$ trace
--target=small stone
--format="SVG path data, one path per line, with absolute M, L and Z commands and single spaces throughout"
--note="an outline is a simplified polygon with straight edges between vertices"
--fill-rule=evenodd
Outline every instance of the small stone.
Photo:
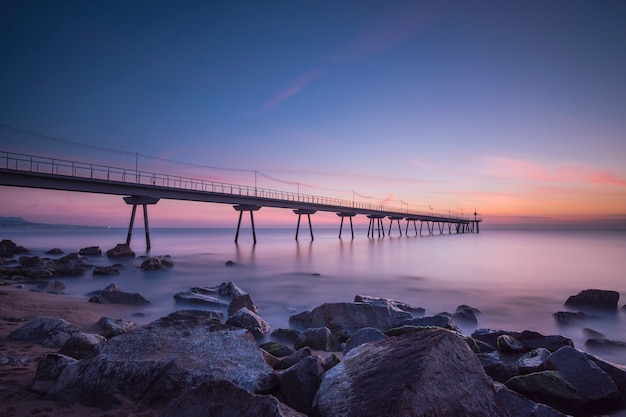
M 276 357 L 285 357 L 290 355 L 294 353 L 292 349 L 285 345 L 280 343 L 274 342 L 266 342 L 268 343 L 260 344 L 260 348 L 264 350 L 270 354 Z
M 497 346 L 499 351 L 506 353 L 514 353 L 525 352 L 526 350 L 522 344 L 514 337 L 509 335 L 500 335 L 497 340 Z
M 243 307 L 226 321 L 227 325 L 244 328 L 252 333 L 256 337 L 261 337 L 270 330 L 269 324 L 266 322 L 259 316 L 245 307 Z

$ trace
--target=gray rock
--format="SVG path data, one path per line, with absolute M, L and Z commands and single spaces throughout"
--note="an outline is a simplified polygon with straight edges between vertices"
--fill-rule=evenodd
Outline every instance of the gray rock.
M 476 354 L 487 375 L 495 381 L 503 383 L 509 380 L 515 373 L 515 369 L 504 360 L 502 358 L 499 352 L 495 351 L 492 352 Z
M 168 269 L 174 266 L 173 262 L 166 256 L 161 256 L 157 257 L 153 257 L 143 261 L 140 267 L 141 271 L 156 271 Z
M 235 297 L 231 300 L 228 306 L 228 315 L 231 316 L 238 312 L 242 308 L 246 308 L 256 314 L 258 314 L 259 310 L 252 300 L 251 296 L 248 294 L 243 294 Z
M 248 294 L 232 282 L 224 282 L 219 285 L 212 287 L 192 287 L 187 291 L 178 293 L 174 295 L 175 300 L 180 303 L 211 305 L 216 306 L 223 306 L 228 307 L 231 301 L 237 297 Z
M 43 284 L 38 285 L 36 291 L 45 293 L 54 294 L 63 294 L 66 288 L 64 282 L 56 280 L 52 281 L 41 283 Z
M 478 315 L 482 312 L 478 309 L 474 308 L 467 305 L 461 305 L 456 308 L 455 312 L 451 316 L 455 323 L 458 323 L 464 326 L 475 328 L 478 323 L 477 315 Z
M 425 313 L 425 309 L 421 307 L 417 307 L 406 303 L 394 300 L 378 297 L 365 296 L 361 295 L 356 295 L 353 303 L 365 303 L 397 310 L 411 313 L 415 316 L 422 317 Z
M 492 383 L 483 370 L 478 360 L 461 337 L 449 331 L 441 329 L 434 329 L 364 344 L 350 351 L 341 363 L 325 373 L 315 400 L 315 407 L 321 417 L 340 416 L 344 417 L 397 416 L 409 417 L 426 416 L 509 416 L 497 400 Z
M 585 343 L 585 347 L 591 350 L 600 351 L 620 351 L 626 353 L 626 342 L 606 339 L 600 338 L 594 338 L 592 339 L 588 339 Z
M 5 240 L 0 241 L 0 257 L 10 257 L 17 254 L 24 254 L 30 252 L 25 248 L 23 246 L 19 246 L 12 241 L 7 239 L 3 239 Z
M 32 267 L 39 267 L 43 265 L 44 265 L 44 259 L 38 256 L 22 256 L 18 258 L 18 262 L 21 266 L 29 268 Z
M 59 348 L 63 346 L 68 339 L 74 334 L 81 332 L 78 328 L 64 320 L 55 318 L 41 317 L 33 320 L 16 330 L 7 335 L 9 340 L 20 340 L 40 344 L 47 347 Z
M 290 324 L 295 327 L 309 328 L 314 327 L 328 327 L 331 331 L 335 333 L 341 330 L 355 330 L 367 327 L 373 327 L 379 330 L 383 331 L 399 325 L 401 321 L 412 318 L 412 314 L 387 307 L 363 303 L 327 303 L 317 307 L 310 312 L 305 312 L 290 317 Z
M 82 359 L 91 354 L 95 346 L 100 343 L 106 341 L 106 338 L 97 334 L 89 334 L 80 332 L 78 333 L 74 333 L 64 344 L 59 352 L 60 354 L 71 357 L 75 359 Z
M 543 404 L 538 404 L 523 396 L 505 387 L 504 385 L 498 384 L 496 387 L 496 391 L 497 397 L 502 405 L 507 409 L 512 417 L 566 417 L 564 414 L 550 407 Z
M 56 382 L 66 367 L 77 362 L 77 360 L 71 357 L 60 354 L 44 354 L 39 361 L 35 377 L 30 387 L 31 390 L 39 394 L 45 394 Z
M 542 347 L 554 352 L 559 349 L 566 346 L 574 347 L 573 342 L 569 339 L 559 335 L 553 335 L 545 336 L 537 332 L 530 331 L 516 332 L 500 330 L 482 329 L 478 329 L 472 333 L 471 338 L 487 344 L 497 349 L 497 341 L 500 335 L 508 335 L 513 337 L 518 340 L 521 345 L 528 351 Z
M 48 251 L 44 253 L 46 254 L 55 255 L 59 255 L 64 253 L 64 251 L 58 248 L 54 248 L 49 250 Z
M 551 353 L 550 351 L 544 348 L 538 348 L 524 355 L 517 360 L 517 369 L 520 374 L 526 374 L 543 370 L 546 362 Z
M 567 326 L 581 324 L 597 318 L 598 317 L 582 312 L 572 312 L 560 311 L 553 314 L 553 316 L 559 325 Z
M 306 416 L 290 408 L 271 395 L 256 395 L 226 380 L 208 382 L 190 390 L 178 397 L 168 404 L 161 417 L 205 417 L 209 416 L 214 417 L 305 417 Z
M 336 344 L 331 331 L 325 327 L 321 327 L 319 328 L 309 328 L 303 331 L 300 337 L 295 341 L 294 348 L 297 350 L 307 346 L 314 350 L 331 351 L 337 350 L 337 344 Z
M 104 331 L 104 336 L 108 339 L 133 330 L 136 328 L 136 324 L 132 321 L 127 321 L 120 319 L 115 319 L 103 316 L 98 320 L 98 324 L 101 326 Z
M 280 392 L 281 392 L 286 404 L 294 409 L 307 415 L 313 414 L 313 401 L 322 379 L 324 371 L 322 359 L 318 356 L 310 356 L 303 359 L 293 366 L 278 374 Z
M 626 366 L 622 365 L 618 365 L 609 363 L 599 358 L 592 355 L 586 354 L 585 356 L 591 361 L 593 362 L 613 380 L 619 391 L 622 398 L 620 406 L 622 408 L 626 408 Z
M 509 335 L 500 335 L 497 340 L 497 347 L 499 351 L 506 353 L 513 353 L 526 352 L 527 349 L 514 337 Z
M 193 287 L 187 291 L 176 293 L 174 296 L 175 302 L 183 304 L 191 304 L 213 306 L 226 307 L 230 304 L 228 302 L 211 293 L 208 293 L 203 290 L 203 288 L 197 287 Z
M 135 258 L 135 253 L 131 249 L 129 245 L 125 243 L 121 243 L 123 244 L 118 244 L 113 248 L 106 251 L 106 256 L 110 258 Z
M 575 295 L 568 298 L 564 305 L 569 307 L 596 310 L 601 310 L 605 311 L 616 312 L 619 298 L 619 292 L 613 291 L 594 289 L 588 289 L 582 291 Z
M 457 331 L 461 331 L 450 316 L 442 315 L 443 314 L 438 314 L 434 316 L 420 318 L 416 318 L 405 320 L 400 323 L 402 325 L 406 325 L 422 327 L 438 327 L 450 330 Z
M 229 325 L 246 329 L 256 337 L 260 337 L 266 334 L 270 329 L 269 324 L 259 316 L 245 307 L 243 307 L 226 321 L 226 324 Z
M 300 361 L 305 358 L 311 356 L 312 352 L 310 347 L 305 347 L 298 350 L 284 359 L 277 363 L 274 367 L 275 370 L 282 370 L 287 369 Z
M 44 398 L 57 401 L 74 402 L 105 409 L 116 403 L 115 396 L 122 395 L 135 402 L 141 401 L 154 407 L 162 407 L 191 387 L 207 382 L 228 380 L 244 389 L 257 393 L 271 392 L 277 386 L 277 378 L 273 371 L 266 363 L 252 335 L 246 330 L 223 325 L 206 316 L 178 311 L 140 328 L 118 336 L 96 346 L 94 354 L 85 359 L 68 364 L 45 394 Z
M 83 256 L 101 256 L 102 252 L 100 248 L 96 246 L 91 246 L 93 247 L 89 247 L 83 248 L 79 250 L 79 254 Z
M 588 412 L 598 414 L 610 411 L 618 407 L 621 398 L 618 390 L 613 380 L 592 361 L 589 360 L 584 353 L 571 347 L 564 347 L 551 354 L 546 363 L 546 368 L 550 370 L 555 370 L 571 385 L 576 389 L 583 401 L 583 409 Z
M 525 396 L 533 401 L 546 404 L 566 414 L 577 416 L 586 416 L 594 414 L 602 414 L 615 409 L 619 406 L 621 398 L 617 388 L 612 379 L 594 363 L 586 358 L 585 354 L 570 347 L 565 347 L 550 355 L 546 364 L 548 370 L 514 377 L 505 383 L 507 387 Z
M 87 301 L 102 304 L 117 304 L 140 305 L 147 304 L 150 302 L 138 293 L 129 293 L 121 291 L 114 283 L 102 290 L 95 291 L 87 294 L 91 298 Z
M 351 350 L 356 347 L 364 343 L 386 339 L 388 336 L 378 330 L 371 327 L 367 327 L 369 328 L 364 328 L 356 332 L 346 343 L 343 353 L 346 354 Z
M 104 267 L 95 267 L 92 273 L 94 275 L 108 276 L 115 275 L 119 275 L 120 271 L 116 268 L 111 266 L 108 266 Z
M 288 356 L 294 353 L 292 349 L 285 345 L 280 343 L 274 342 L 268 342 L 260 345 L 259 347 L 271 355 L 279 358 Z
M 273 338 L 280 341 L 294 343 L 301 335 L 303 331 L 292 329 L 279 328 L 271 332 L 272 339 Z

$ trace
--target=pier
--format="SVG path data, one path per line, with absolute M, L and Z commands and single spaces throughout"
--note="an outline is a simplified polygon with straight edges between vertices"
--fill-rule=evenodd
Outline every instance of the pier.
M 354 240 L 353 216 L 361 215 L 369 217 L 368 238 L 391 236 L 394 221 L 402 237 L 401 221 L 406 222 L 404 235 L 408 236 L 411 222 L 416 235 L 421 235 L 425 223 L 429 235 L 436 234 L 448 234 L 479 233 L 479 225 L 482 219 L 476 212 L 471 217 L 449 214 L 424 213 L 412 210 L 395 208 L 383 205 L 262 188 L 252 186 L 219 182 L 200 178 L 192 178 L 174 175 L 43 156 L 0 151 L 0 185 L 6 186 L 115 195 L 123 196 L 123 201 L 132 207 L 126 243 L 130 244 L 137 206 L 142 205 L 143 211 L 147 250 L 151 247 L 148 220 L 148 205 L 155 205 L 162 199 L 168 199 L 232 205 L 239 215 L 235 238 L 237 243 L 244 212 L 249 213 L 254 243 L 258 243 L 253 215 L 264 207 L 288 209 L 298 216 L 295 239 L 298 240 L 302 215 L 307 217 L 311 241 L 314 237 L 311 216 L 318 212 L 336 213 L 341 219 L 338 236 L 341 240 L 345 217 L 349 217 L 351 236 Z M 389 227 L 385 234 L 385 220 L 389 220 Z M 416 223 L 420 223 L 419 232 Z

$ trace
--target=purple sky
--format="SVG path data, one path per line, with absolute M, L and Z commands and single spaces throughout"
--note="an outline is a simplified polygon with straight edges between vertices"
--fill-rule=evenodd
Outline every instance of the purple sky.
M 626 3 L 622 1 L 440 1 L 287 1 L 265 2 L 149 1 L 8 1 L 0 4 L 0 124 L 75 142 L 203 165 L 257 171 L 281 182 L 262 177 L 263 187 L 350 198 L 356 193 L 366 199 L 419 209 L 470 213 L 476 208 L 490 223 L 560 220 L 626 222 Z M 129 213 L 121 198 L 1 187 L 0 216 L 17 215 L 36 221 L 126 225 Z M 163 202 L 150 211 L 154 225 L 232 225 L 237 214 L 229 207 Z M 35 153 L 48 152 L 42 143 L 17 140 L 3 130 L 0 149 Z M 295 217 L 291 212 L 265 210 L 267 224 Z M 57 151 L 71 160 L 81 149 L 62 145 Z M 97 157 L 112 164 L 124 156 L 102 152 Z M 200 176 L 226 175 L 209 169 Z M 251 175 L 231 181 L 251 181 Z

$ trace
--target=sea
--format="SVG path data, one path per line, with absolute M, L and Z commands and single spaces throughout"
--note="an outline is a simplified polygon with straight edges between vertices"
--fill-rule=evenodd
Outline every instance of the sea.
M 481 229 L 480 233 L 454 234 L 413 234 L 400 236 L 393 229 L 391 236 L 370 238 L 365 229 L 356 229 L 354 239 L 344 230 L 340 240 L 337 229 L 316 229 L 312 242 L 307 229 L 296 241 L 294 229 L 256 229 L 257 243 L 253 243 L 252 230 L 242 228 L 237 244 L 233 228 L 181 229 L 155 228 L 150 230 L 151 249 L 147 252 L 144 229 L 134 229 L 131 245 L 138 258 L 123 260 L 89 256 L 87 262 L 95 267 L 123 263 L 119 276 L 93 276 L 90 270 L 82 277 L 62 277 L 68 295 L 88 302 L 87 293 L 115 283 L 122 291 L 141 293 L 151 304 L 137 308 L 138 315 L 132 319 L 140 325 L 157 319 L 173 311 L 191 307 L 176 302 L 172 295 L 196 286 L 209 287 L 231 281 L 250 294 L 260 313 L 273 329 L 289 327 L 289 316 L 326 303 L 353 301 L 356 294 L 393 299 L 424 308 L 427 316 L 445 312 L 453 313 L 459 305 L 468 305 L 479 310 L 478 327 L 516 331 L 531 330 L 547 335 L 560 334 L 572 339 L 576 347 L 616 363 L 626 365 L 626 350 L 592 351 L 585 346 L 587 328 L 602 333 L 606 339 L 626 342 L 626 268 L 626 231 L 558 230 L 489 230 Z M 44 252 L 57 247 L 68 254 L 89 246 L 99 246 L 103 252 L 126 240 L 126 228 L 4 227 L 0 229 L 0 239 L 9 239 L 30 250 L 30 254 L 55 258 Z M 560 311 L 570 311 L 564 304 L 568 297 L 586 289 L 612 290 L 621 293 L 617 314 L 596 314 L 595 318 L 571 325 L 559 325 L 552 314 Z M 163 271 L 144 272 L 139 269 L 143 256 L 160 256 L 169 255 L 174 264 L 173 268 Z M 471 334 L 476 328 L 460 327 L 464 334 Z M 236 265 L 225 265 L 230 260 Z

